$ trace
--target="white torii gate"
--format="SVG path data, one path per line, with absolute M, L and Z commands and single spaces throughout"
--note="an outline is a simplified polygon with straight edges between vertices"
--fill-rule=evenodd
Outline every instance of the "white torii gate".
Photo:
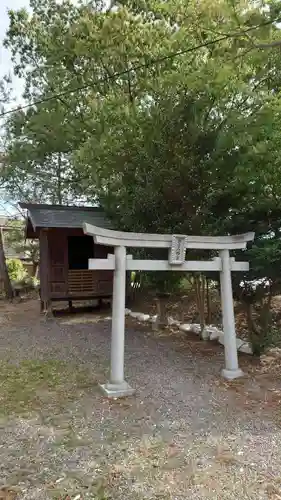
M 244 375 L 238 364 L 231 275 L 231 271 L 249 271 L 249 264 L 245 262 L 236 262 L 229 254 L 230 250 L 246 248 L 247 242 L 254 240 L 254 232 L 233 236 L 192 236 L 136 233 L 115 231 L 102 228 L 86 223 L 83 225 L 84 233 L 92 236 L 96 244 L 107 245 L 115 248 L 114 255 L 109 254 L 107 259 L 89 259 L 89 269 L 96 270 L 114 270 L 112 314 L 111 363 L 110 381 L 101 387 L 108 397 L 121 397 L 133 394 L 134 390 L 124 381 L 124 344 L 125 316 L 126 270 L 151 271 L 220 271 L 220 277 L 223 327 L 224 333 L 225 367 L 222 371 L 222 375 L 227 379 L 231 380 Z M 126 253 L 126 247 L 159 248 L 166 248 L 170 251 L 168 260 L 142 260 L 134 259 Z M 186 249 L 200 249 L 215 250 L 219 251 L 219 256 L 207 261 L 185 261 Z

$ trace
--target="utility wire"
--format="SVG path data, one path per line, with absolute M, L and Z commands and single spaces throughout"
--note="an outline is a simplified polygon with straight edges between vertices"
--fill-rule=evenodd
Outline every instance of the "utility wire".
M 164 56 L 151 60 L 148 62 L 137 65 L 122 71 L 118 72 L 112 74 L 85 85 L 66 90 L 62 92 L 34 101 L 28 104 L 11 109 L 0 114 L 0 118 L 6 115 L 29 108 L 36 105 L 71 94 L 81 90 L 84 90 L 98 84 L 113 80 L 117 78 L 125 75 L 133 71 L 136 71 L 147 68 L 156 64 L 161 63 L 179 56 L 196 51 L 202 48 L 208 47 L 230 38 L 240 37 L 259 28 L 276 23 L 281 22 L 281 17 L 276 19 L 267 21 L 238 32 L 226 34 L 213 40 L 208 41 L 189 48 L 174 52 Z M 281 43 L 281 42 L 275 42 L 276 45 Z M 261 44 L 260 49 L 265 47 Z M 259 48 L 258 44 L 256 48 Z

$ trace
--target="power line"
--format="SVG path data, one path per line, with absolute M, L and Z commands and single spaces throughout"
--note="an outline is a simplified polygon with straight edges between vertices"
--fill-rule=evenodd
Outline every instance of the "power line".
M 71 89 L 68 89 L 64 91 L 32 102 L 28 104 L 11 109 L 0 114 L 0 118 L 6 115 L 29 108 L 36 105 L 71 94 L 81 90 L 84 90 L 98 84 L 113 80 L 117 78 L 125 75 L 133 71 L 136 71 L 147 68 L 156 64 L 161 63 L 179 56 L 196 51 L 202 48 L 208 47 L 230 38 L 240 37 L 259 28 L 267 26 L 276 23 L 281 22 L 281 17 L 276 19 L 267 21 L 258 25 L 253 26 L 239 32 L 226 34 L 213 40 L 208 41 L 189 48 L 174 52 L 167 55 L 149 61 L 149 62 L 140 64 L 127 69 L 99 79 L 91 83 Z M 273 43 L 271 46 L 280 45 L 281 41 Z M 255 46 L 257 48 L 264 48 L 264 44 Z

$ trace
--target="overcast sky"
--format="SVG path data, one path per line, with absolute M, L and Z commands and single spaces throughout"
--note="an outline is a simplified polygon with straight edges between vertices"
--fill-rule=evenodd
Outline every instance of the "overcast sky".
M 26 0 L 0 0 L 0 78 L 9 73 L 12 73 L 12 65 L 10 55 L 8 51 L 3 47 L 3 39 L 4 41 L 6 31 L 9 25 L 8 13 L 7 12 L 9 8 L 15 10 L 24 7 L 28 7 L 30 1 Z M 20 103 L 20 96 L 22 91 L 22 87 L 21 82 L 13 77 L 13 81 L 14 95 Z
M 8 13 L 7 12 L 9 8 L 15 10 L 24 7 L 28 7 L 30 1 L 26 0 L 0 0 L 0 79 L 5 75 L 12 73 L 12 65 L 10 55 L 8 51 L 3 47 L 3 40 L 4 40 L 6 31 L 9 25 Z M 17 103 L 21 103 L 22 84 L 19 79 L 13 78 L 13 94 L 16 99 Z M 0 214 L 3 213 L 7 214 L 6 209 L 10 213 L 14 211 L 10 205 L 5 203 L 2 197 L 0 191 Z M 10 106 L 15 106 L 15 102 Z

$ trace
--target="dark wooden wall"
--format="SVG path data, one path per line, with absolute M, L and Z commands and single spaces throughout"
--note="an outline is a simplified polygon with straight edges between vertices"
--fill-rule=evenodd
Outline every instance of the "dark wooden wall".
M 48 245 L 48 235 L 46 230 L 41 229 L 39 236 L 40 261 L 39 267 L 40 285 L 40 290 L 41 300 L 45 302 L 49 300 L 50 293 L 49 288 L 49 268 Z
M 113 272 L 109 271 L 73 270 L 69 270 L 68 259 L 68 236 L 84 236 L 83 230 L 78 230 L 60 229 L 44 229 L 40 231 L 40 266 L 41 298 L 43 301 L 53 299 L 65 299 L 110 296 L 112 295 L 113 283 Z M 96 246 L 93 241 L 95 258 L 106 258 L 108 253 L 113 253 L 113 249 L 108 247 L 97 245 Z

